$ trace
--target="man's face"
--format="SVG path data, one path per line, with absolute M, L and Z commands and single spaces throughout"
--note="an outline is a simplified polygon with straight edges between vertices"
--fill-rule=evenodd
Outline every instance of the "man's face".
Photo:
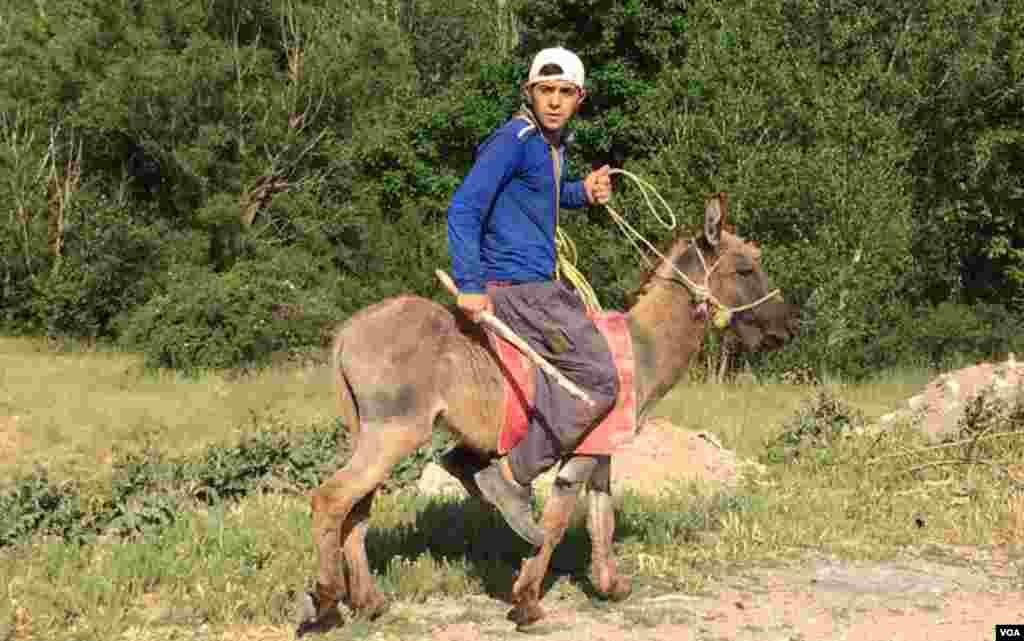
M 560 131 L 565 126 L 575 113 L 583 97 L 583 92 L 572 83 L 567 81 L 544 81 L 534 84 L 530 90 L 533 103 L 533 108 L 536 115 L 540 120 L 539 124 L 546 130 L 556 132 Z

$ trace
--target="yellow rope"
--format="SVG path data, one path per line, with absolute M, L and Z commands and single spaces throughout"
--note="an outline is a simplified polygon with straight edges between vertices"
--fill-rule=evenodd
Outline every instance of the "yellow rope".
M 556 232 L 556 250 L 557 254 L 556 277 L 569 281 L 580 295 L 587 309 L 592 313 L 603 311 L 596 293 L 585 277 L 576 266 L 578 261 L 578 252 L 575 244 L 565 231 L 559 226 Z
M 595 291 L 577 266 L 579 254 L 575 243 L 559 225 L 556 230 L 556 250 L 557 256 L 556 277 L 563 278 L 571 283 L 580 295 L 587 309 L 592 313 L 604 311 Z M 675 229 L 677 222 L 674 212 L 654 186 L 630 172 L 613 168 L 608 174 L 622 174 L 635 182 L 640 188 L 641 193 L 654 216 L 662 226 L 669 230 Z M 639 239 L 655 253 L 660 256 L 656 249 L 617 212 L 605 203 L 606 209 L 648 267 L 652 267 L 650 261 L 635 239 Z M 665 223 L 651 199 L 652 193 L 666 210 L 671 223 Z

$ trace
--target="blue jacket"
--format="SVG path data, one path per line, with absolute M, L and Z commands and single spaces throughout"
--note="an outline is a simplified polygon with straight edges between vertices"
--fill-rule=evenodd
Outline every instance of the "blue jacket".
M 478 147 L 475 164 L 455 195 L 448 211 L 448 236 L 455 281 L 461 293 L 484 293 L 486 281 L 496 280 L 520 283 L 553 280 L 556 266 L 555 236 L 557 221 L 555 170 L 551 147 L 537 129 L 524 119 L 514 118 L 498 129 Z M 577 209 L 589 205 L 582 181 L 564 182 L 564 145 L 557 150 L 560 160 L 560 203 L 562 208 Z

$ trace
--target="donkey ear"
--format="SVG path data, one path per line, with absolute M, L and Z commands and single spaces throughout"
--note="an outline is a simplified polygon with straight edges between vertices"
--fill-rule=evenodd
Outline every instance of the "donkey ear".
M 708 197 L 706 201 L 705 211 L 704 232 L 705 238 L 709 245 L 717 249 L 720 242 L 722 230 L 726 223 L 725 197 L 724 193 L 719 192 Z

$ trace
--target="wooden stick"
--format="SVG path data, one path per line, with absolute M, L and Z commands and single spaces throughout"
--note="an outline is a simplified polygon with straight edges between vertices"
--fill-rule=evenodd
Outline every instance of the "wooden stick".
M 510 328 L 499 319 L 489 312 L 483 310 L 478 319 L 518 349 L 535 364 L 548 374 L 561 386 L 573 396 L 592 406 L 595 405 L 594 401 L 581 389 L 575 385 L 533 349 Z M 457 297 L 459 293 L 454 281 L 443 271 L 438 269 L 435 273 L 437 277 L 451 294 Z

